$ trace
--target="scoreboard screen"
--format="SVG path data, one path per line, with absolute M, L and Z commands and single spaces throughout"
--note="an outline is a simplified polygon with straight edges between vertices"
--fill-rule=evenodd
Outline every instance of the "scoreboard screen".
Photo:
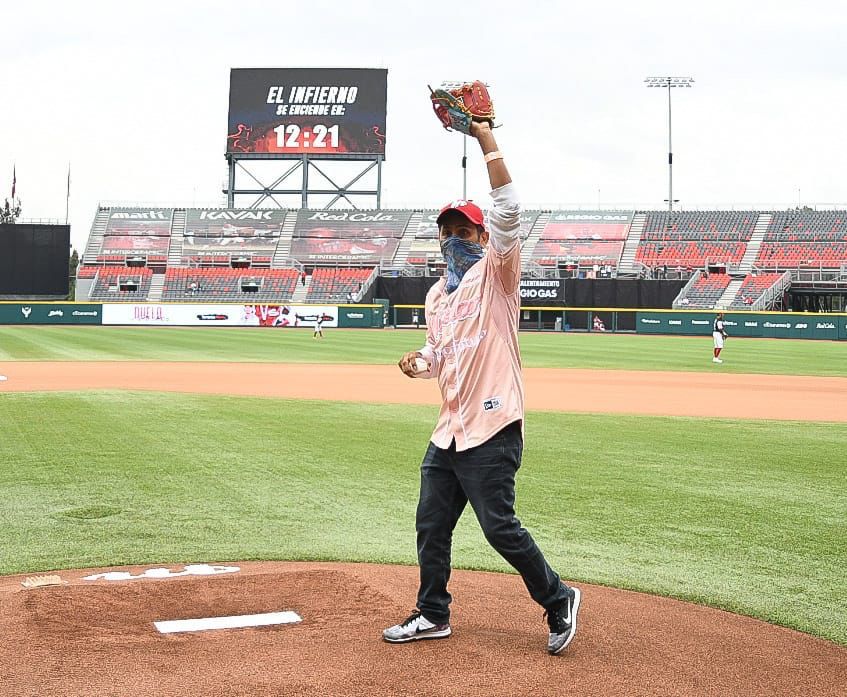
M 67 296 L 69 287 L 70 225 L 28 224 L 1 224 L 0 229 L 0 295 L 46 295 Z
M 385 154 L 387 71 L 383 69 L 322 69 L 281 68 L 277 69 L 235 69 L 231 70 L 227 153 L 326 154 Z

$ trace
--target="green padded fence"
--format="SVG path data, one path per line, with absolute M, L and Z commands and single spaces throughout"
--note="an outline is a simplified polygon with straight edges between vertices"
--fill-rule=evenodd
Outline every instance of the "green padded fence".
M 745 337 L 847 340 L 847 314 L 797 313 L 772 313 L 744 312 L 740 313 L 725 313 L 726 330 L 730 336 Z M 647 334 L 711 335 L 715 312 L 691 311 L 662 311 L 646 310 L 636 313 L 636 332 Z

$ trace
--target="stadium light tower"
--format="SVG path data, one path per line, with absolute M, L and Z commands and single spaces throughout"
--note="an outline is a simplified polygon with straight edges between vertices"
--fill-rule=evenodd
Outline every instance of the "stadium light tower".
M 647 77 L 644 81 L 647 87 L 667 88 L 668 92 L 668 135 L 669 149 L 668 156 L 669 178 L 668 211 L 672 214 L 674 201 L 673 196 L 672 157 L 672 125 L 671 88 L 691 87 L 694 79 L 690 77 Z

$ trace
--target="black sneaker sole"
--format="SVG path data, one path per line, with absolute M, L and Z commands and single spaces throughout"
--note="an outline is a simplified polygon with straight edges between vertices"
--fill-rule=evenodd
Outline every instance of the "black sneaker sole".
M 383 640 L 389 643 L 395 644 L 402 643 L 406 643 L 419 640 L 434 639 L 441 639 L 448 638 L 452 633 L 452 629 L 449 627 L 445 629 L 431 632 L 427 632 L 407 637 L 395 639 L 389 638 L 383 635 Z

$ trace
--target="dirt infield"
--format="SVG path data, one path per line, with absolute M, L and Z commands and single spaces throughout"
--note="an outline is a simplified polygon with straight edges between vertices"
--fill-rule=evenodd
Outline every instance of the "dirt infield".
M 393 695 L 656 695 L 847 695 L 847 648 L 752 619 L 673 600 L 584 584 L 579 634 L 564 656 L 550 657 L 544 651 L 546 624 L 516 575 L 457 571 L 452 577 L 454 635 L 446 640 L 392 646 L 380 641 L 381 629 L 409 613 L 416 593 L 416 568 L 359 564 L 231 562 L 239 571 L 165 578 L 143 566 L 123 569 L 140 578 L 86 580 L 82 577 L 104 570 L 62 571 L 63 585 L 25 590 L 22 576 L 0 578 L 0 695 Z M 847 421 L 847 379 L 690 373 L 654 373 L 526 369 L 527 399 L 529 409 L 834 421 Z M 0 392 L 115 388 L 404 403 L 438 403 L 437 389 L 432 381 L 411 381 L 389 366 L 174 363 L 14 363 L 0 363 Z M 230 629 L 167 635 L 157 632 L 154 621 L 278 612 L 297 611 L 303 622 L 259 628 Z M 170 564 L 170 574 L 183 573 L 182 565 Z
M 664 372 L 572 370 L 525 368 L 527 409 L 562 411 L 821 421 L 847 421 L 847 378 Z M 0 373 L 9 379 L 1 384 L 0 391 L 77 390 L 114 388 L 275 397 L 401 403 L 439 404 L 438 390 L 434 380 L 413 380 L 403 376 L 395 366 L 243 363 L 93 362 L 0 362 Z

